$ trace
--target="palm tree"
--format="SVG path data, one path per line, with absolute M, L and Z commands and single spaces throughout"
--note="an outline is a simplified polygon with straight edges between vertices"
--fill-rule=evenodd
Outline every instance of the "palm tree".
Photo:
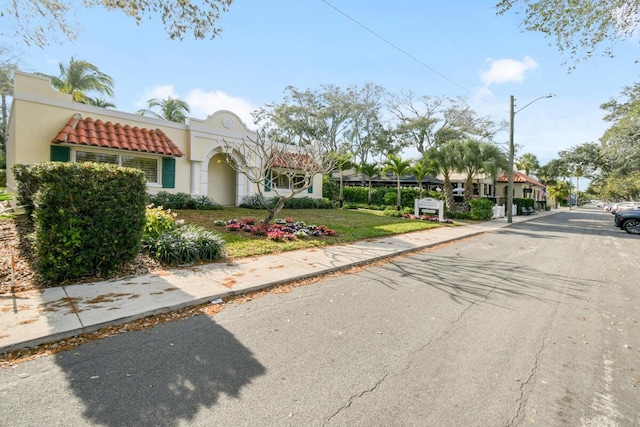
M 88 98 L 88 104 L 90 105 L 99 107 L 104 108 L 116 108 L 115 104 L 112 103 L 108 101 L 103 98 Z
M 425 161 L 425 158 L 422 159 L 416 162 L 411 168 L 411 172 L 415 177 L 418 183 L 419 191 L 419 198 L 422 199 L 423 191 L 423 180 L 425 176 L 432 174 L 437 174 L 437 170 L 433 166 L 432 162 Z
M 532 172 L 537 171 L 540 167 L 539 161 L 535 155 L 531 153 L 524 153 L 517 161 L 517 166 L 519 170 L 524 170 L 527 176 Z
M 397 202 L 396 207 L 398 211 L 401 210 L 401 177 L 406 175 L 410 172 L 411 166 L 411 162 L 407 160 L 402 160 L 400 156 L 394 155 L 389 155 L 387 159 L 384 164 L 384 171 L 386 172 L 391 171 L 397 178 Z
M 89 103 L 89 98 L 85 92 L 94 91 L 113 97 L 113 79 L 109 76 L 101 72 L 95 65 L 83 60 L 77 60 L 72 57 L 68 65 L 59 64 L 60 72 L 60 77 L 55 77 L 49 76 L 52 84 L 54 88 L 63 93 L 72 94 L 74 102 Z
M 362 174 L 367 176 L 368 184 L 368 205 L 371 205 L 372 201 L 372 179 L 380 174 L 380 168 L 375 164 L 363 163 L 359 168 Z
M 145 116 L 149 116 L 173 122 L 181 123 L 185 123 L 188 113 L 190 113 L 190 108 L 187 102 L 179 99 L 168 96 L 167 98 L 162 100 L 153 98 L 147 101 L 148 108 L 139 110 L 138 109 L 137 114 Z M 151 109 L 155 107 L 160 107 L 160 113 L 156 112 Z
M 558 206 L 558 201 L 568 198 L 571 193 L 572 188 L 571 184 L 565 181 L 557 181 L 556 184 L 548 186 L 547 189 L 548 196 L 553 199 L 553 206 L 556 210 Z
M 339 207 L 342 208 L 344 203 L 344 192 L 343 173 L 344 171 L 353 167 L 352 158 L 350 152 L 345 154 L 339 155 L 334 163 L 336 168 L 339 172 Z
M 495 177 L 499 170 L 506 170 L 508 167 L 508 160 L 504 153 L 495 145 L 491 143 L 478 141 L 470 139 L 461 144 L 461 151 L 460 166 L 462 172 L 466 173 L 466 182 L 464 192 L 464 202 L 466 207 L 468 207 L 469 201 L 473 195 L 473 178 L 479 174 L 486 174 Z
M 425 156 L 428 161 L 432 162 L 438 174 L 443 176 L 445 197 L 446 206 L 448 210 L 453 211 L 455 206 L 453 190 L 451 182 L 451 174 L 460 170 L 462 145 L 458 140 L 452 140 L 438 147 L 433 147 L 426 152 Z

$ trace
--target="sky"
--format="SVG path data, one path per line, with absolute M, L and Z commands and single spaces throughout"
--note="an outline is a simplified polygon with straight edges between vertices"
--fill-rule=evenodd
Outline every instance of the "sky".
M 496 1 L 461 0 L 451 1 L 413 0 L 236 0 L 218 22 L 223 29 L 221 36 L 211 40 L 170 40 L 159 19 L 145 20 L 139 25 L 119 12 L 108 12 L 102 9 L 79 9 L 71 19 L 81 29 L 77 40 L 42 48 L 26 46 L 21 39 L 2 39 L 0 44 L 14 46 L 22 71 L 59 75 L 59 63 L 68 64 L 71 57 L 88 61 L 114 79 L 116 109 L 133 113 L 146 106 L 146 101 L 152 98 L 178 97 L 190 103 L 191 117 L 203 119 L 221 109 L 234 111 L 251 128 L 251 111 L 270 102 L 283 101 L 286 86 L 315 90 L 326 83 L 342 87 L 374 83 L 393 93 L 410 91 L 419 96 L 464 97 L 477 113 L 497 121 L 509 121 L 510 95 L 515 97 L 514 140 L 518 148 L 516 157 L 527 152 L 536 155 L 542 165 L 557 157 L 559 151 L 587 142 L 597 142 L 609 125 L 602 120 L 601 104 L 619 96 L 624 87 L 635 83 L 640 65 L 636 64 L 637 40 L 618 42 L 615 47 L 616 58 L 597 56 L 579 63 L 570 72 L 571 58 L 559 52 L 550 38 L 523 30 L 522 16 L 513 12 L 498 17 L 495 8 Z M 496 141 L 506 147 L 509 134 L 505 131 L 497 136 Z M 409 150 L 403 156 L 417 158 L 417 153 Z M 538 99 L 550 94 L 555 97 Z

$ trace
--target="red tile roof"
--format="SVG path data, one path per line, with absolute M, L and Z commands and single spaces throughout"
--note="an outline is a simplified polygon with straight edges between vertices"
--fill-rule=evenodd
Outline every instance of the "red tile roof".
M 298 170 L 314 170 L 318 168 L 318 166 L 313 157 L 307 154 L 283 151 L 272 153 L 271 160 L 271 165 L 278 168 Z
M 530 177 L 523 173 L 514 170 L 513 177 L 513 183 L 527 183 L 543 187 L 545 187 L 545 185 L 538 181 Z M 506 173 L 501 177 L 497 179 L 496 178 L 496 182 L 507 183 L 508 181 L 508 173 Z
M 157 154 L 175 157 L 181 157 L 185 155 L 170 138 L 160 129 L 153 130 L 125 125 L 119 123 L 105 122 L 88 117 L 84 118 L 79 114 L 75 114 L 51 142 L 56 143 L 65 143 L 97 147 Z

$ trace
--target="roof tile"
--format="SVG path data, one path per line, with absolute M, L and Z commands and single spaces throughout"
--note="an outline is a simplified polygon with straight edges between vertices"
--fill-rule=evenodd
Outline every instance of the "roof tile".
M 185 155 L 174 142 L 160 129 L 150 129 L 135 127 L 118 123 L 106 122 L 99 120 L 94 121 L 91 117 L 84 118 L 79 114 L 75 114 L 51 142 L 56 143 L 66 143 L 104 148 L 151 153 L 175 157 L 181 157 Z
M 513 183 L 527 183 L 543 187 L 545 187 L 545 185 L 538 181 L 521 172 L 514 171 L 513 176 Z M 506 173 L 501 177 L 495 180 L 502 183 L 508 182 L 508 173 Z

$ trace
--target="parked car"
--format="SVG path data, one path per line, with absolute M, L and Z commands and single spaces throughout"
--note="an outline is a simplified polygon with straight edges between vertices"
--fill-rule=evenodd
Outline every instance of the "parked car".
M 634 209 L 630 210 L 623 210 L 616 212 L 614 221 L 616 226 L 630 234 L 640 234 L 640 209 Z
M 619 211 L 630 210 L 636 210 L 640 209 L 640 202 L 620 202 L 613 205 L 612 205 L 609 211 L 613 214 L 614 214 Z

